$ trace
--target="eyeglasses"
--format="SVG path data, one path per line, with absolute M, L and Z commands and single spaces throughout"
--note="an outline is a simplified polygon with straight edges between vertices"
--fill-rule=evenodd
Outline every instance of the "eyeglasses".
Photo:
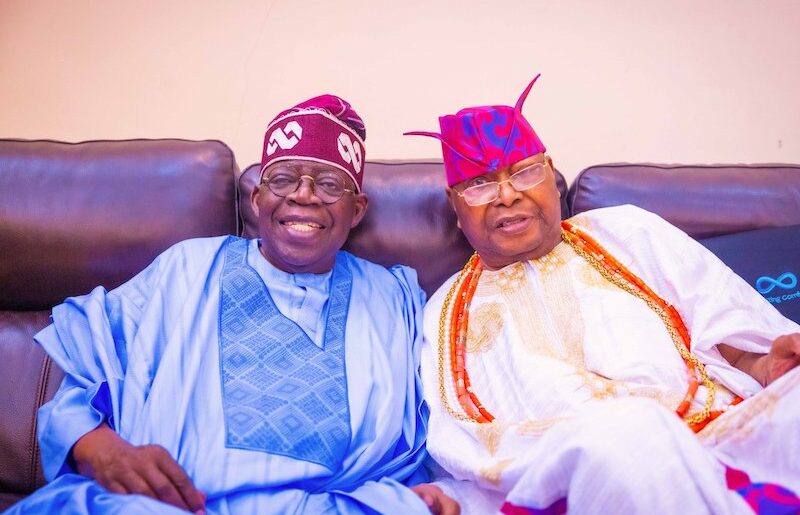
M 320 174 L 315 177 L 308 175 L 298 175 L 294 173 L 283 171 L 278 171 L 267 177 L 262 179 L 261 183 L 267 185 L 271 192 L 277 196 L 281 197 L 285 197 L 297 191 L 303 179 L 307 179 L 311 181 L 312 192 L 325 204 L 331 204 L 340 200 L 345 193 L 355 193 L 355 191 L 345 187 L 345 183 L 343 179 L 337 175 L 329 173 L 324 173 Z
M 488 204 L 494 202 L 499 196 L 500 190 L 500 186 L 505 183 L 510 183 L 515 190 L 521 192 L 532 188 L 542 183 L 546 176 L 546 172 L 545 163 L 535 163 L 515 173 L 505 180 L 485 182 L 467 187 L 463 192 L 456 190 L 456 193 L 463 198 L 467 205 L 472 206 L 478 206 Z

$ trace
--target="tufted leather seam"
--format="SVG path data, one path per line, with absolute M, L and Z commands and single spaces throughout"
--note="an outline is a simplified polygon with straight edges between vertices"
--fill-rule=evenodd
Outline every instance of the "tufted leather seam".
M 52 361 L 49 356 L 45 354 L 42 364 L 37 389 L 33 417 L 33 430 L 31 434 L 31 442 L 29 446 L 30 452 L 30 462 L 29 491 L 34 491 L 37 487 L 36 480 L 37 476 L 39 448 L 37 435 L 38 429 L 38 419 L 37 415 L 39 407 L 43 404 L 47 389 L 49 378 L 49 373 Z
M 234 169 L 234 192 L 235 198 L 234 205 L 236 220 L 236 236 L 243 237 L 244 229 L 245 225 L 242 210 L 243 201 L 240 197 L 242 192 L 242 188 L 240 183 L 242 178 L 247 170 L 238 171 Z

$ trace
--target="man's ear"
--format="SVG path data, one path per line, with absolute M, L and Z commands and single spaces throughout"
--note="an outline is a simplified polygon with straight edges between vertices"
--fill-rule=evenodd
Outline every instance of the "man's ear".
M 551 171 L 554 179 L 556 178 L 556 171 L 552 158 L 548 155 L 546 155 L 545 158 L 547 164 L 548 164 Z
M 556 175 L 556 170 L 553 163 L 552 158 L 548 155 L 545 156 L 545 161 L 549 166 L 550 169 L 553 176 L 554 184 L 556 185 L 556 189 L 558 194 L 558 197 L 561 198 L 561 193 L 560 188 L 559 190 L 557 186 Z
M 453 196 L 458 194 L 450 187 L 445 187 L 445 192 L 450 206 L 454 213 L 456 213 L 457 219 L 457 228 L 461 229 L 460 219 L 458 218 L 454 203 Z
M 253 189 L 250 197 L 251 207 L 256 217 L 258 217 L 259 213 L 259 208 L 258 203 L 259 197 L 261 193 L 261 184 L 256 184 Z
M 368 198 L 366 194 L 361 193 L 354 195 L 353 216 L 351 223 L 351 229 L 355 228 L 363 219 L 366 213 L 368 206 Z

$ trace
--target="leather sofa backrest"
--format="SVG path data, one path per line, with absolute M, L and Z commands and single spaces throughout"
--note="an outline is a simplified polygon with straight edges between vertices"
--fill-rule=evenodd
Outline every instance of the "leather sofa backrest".
M 695 238 L 704 238 L 761 228 L 800 224 L 800 165 L 708 165 L 607 164 L 592 166 L 582 171 L 570 187 L 568 201 L 571 213 L 575 214 L 592 209 L 624 204 L 633 204 L 658 214 Z
M 237 170 L 233 155 L 228 146 L 216 141 L 155 140 L 96 141 L 73 144 L 45 141 L 0 140 L 0 248 L 4 249 L 0 256 L 0 310 L 23 310 L 48 309 L 70 295 L 86 293 L 99 284 L 111 289 L 131 277 L 171 244 L 192 237 L 236 233 L 232 174 Z

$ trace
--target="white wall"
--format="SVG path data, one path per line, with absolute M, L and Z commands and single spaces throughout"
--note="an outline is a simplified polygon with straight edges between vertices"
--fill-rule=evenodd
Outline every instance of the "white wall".
M 258 160 L 265 125 L 277 111 L 313 95 L 328 91 L 348 98 L 367 122 L 369 159 L 438 157 L 439 148 L 434 140 L 401 137 L 409 129 L 438 130 L 437 116 L 469 105 L 512 104 L 535 72 L 544 74 L 527 101 L 525 112 L 568 179 L 590 164 L 613 161 L 691 162 L 800 162 L 800 2 L 789 0 L 675 0 L 668 2 L 621 0 L 574 1 L 378 0 L 295 0 L 55 1 L 0 0 L 0 137 L 47 138 L 70 140 L 142 137 L 218 138 L 231 145 L 242 167 Z

